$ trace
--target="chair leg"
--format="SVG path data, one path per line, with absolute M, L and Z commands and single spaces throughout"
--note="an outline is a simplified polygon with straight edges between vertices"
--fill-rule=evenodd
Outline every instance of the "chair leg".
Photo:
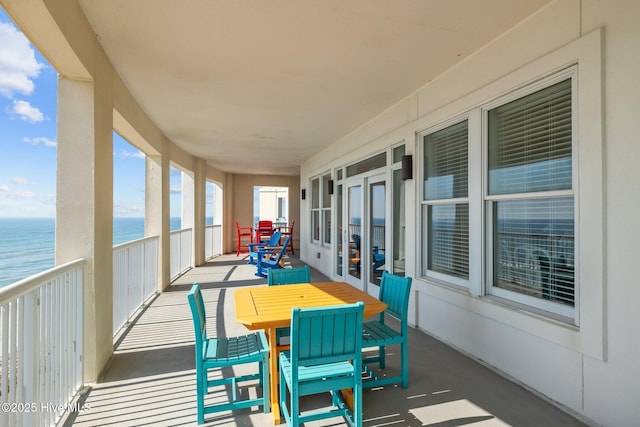
M 380 346 L 378 350 L 379 352 L 379 367 L 381 368 L 385 368 L 386 366 L 386 355 L 385 348 L 384 346 Z
M 290 399 L 291 403 L 290 408 L 291 425 L 298 427 L 300 423 L 299 420 L 299 396 L 295 390 L 297 387 L 294 383 L 292 386 L 293 390 L 291 390 L 290 395 Z
M 363 395 L 361 383 L 354 388 L 354 405 L 352 414 L 355 426 L 362 426 L 363 419 L 362 410 Z
M 402 388 L 407 388 L 409 384 L 408 361 L 408 343 L 406 339 L 401 345 L 401 359 L 402 381 Z
M 266 353 L 260 365 L 260 370 L 262 386 L 263 402 L 263 409 L 264 413 L 269 413 L 271 408 L 270 405 L 271 405 L 269 371 L 269 355 Z
M 278 383 L 279 391 L 278 397 L 279 395 L 279 400 L 280 416 L 284 417 L 286 412 L 285 410 L 286 408 L 286 384 L 283 376 L 279 373 L 279 379 Z M 286 416 L 285 419 L 286 421 Z
M 204 395 L 207 394 L 207 385 L 206 378 L 202 379 L 202 373 L 197 371 L 197 420 L 198 424 L 204 424 Z M 205 373 L 206 376 L 206 370 Z

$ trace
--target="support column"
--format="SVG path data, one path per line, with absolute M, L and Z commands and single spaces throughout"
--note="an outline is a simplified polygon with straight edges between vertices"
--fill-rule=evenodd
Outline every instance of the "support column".
M 182 170 L 181 175 L 181 229 L 193 228 L 194 224 L 194 181 L 193 174 Z
M 195 252 L 194 248 L 195 242 L 194 215 L 195 207 L 194 190 L 194 180 L 193 173 L 182 171 L 181 174 L 181 229 L 192 229 L 191 252 L 191 258 L 190 262 L 191 266 L 195 266 Z
M 195 169 L 193 186 L 194 196 L 194 224 L 193 228 L 194 244 L 194 261 L 196 267 L 205 263 L 205 238 L 206 204 L 206 162 L 202 159 L 198 158 L 195 162 Z
M 56 265 L 80 258 L 87 259 L 84 281 L 84 382 L 96 381 L 113 353 L 113 292 L 112 287 L 113 243 L 112 239 L 113 215 L 113 116 L 111 90 L 86 81 L 74 81 L 59 77 L 58 84 L 57 188 L 56 219 Z
M 151 236 L 158 235 L 160 238 L 158 252 L 158 292 L 162 292 L 170 283 L 170 201 L 169 197 L 170 187 L 170 167 L 168 155 L 164 154 L 159 156 L 147 156 L 146 163 L 145 196 L 145 236 Z M 162 153 L 166 152 L 164 143 Z

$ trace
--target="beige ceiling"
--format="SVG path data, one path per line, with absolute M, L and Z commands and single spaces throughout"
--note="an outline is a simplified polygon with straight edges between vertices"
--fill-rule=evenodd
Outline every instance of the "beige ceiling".
M 550 0 L 79 0 L 82 7 L 112 63 L 141 106 L 169 139 L 187 152 L 207 160 L 209 164 L 227 172 L 297 175 L 302 162 L 383 111 L 544 6 Z

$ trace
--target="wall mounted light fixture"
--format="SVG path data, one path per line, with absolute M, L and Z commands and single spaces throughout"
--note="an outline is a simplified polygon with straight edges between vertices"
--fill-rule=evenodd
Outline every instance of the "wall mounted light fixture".
M 402 180 L 408 180 L 413 178 L 412 175 L 412 169 L 413 171 L 412 164 L 412 155 L 403 155 L 401 160 L 402 162 Z

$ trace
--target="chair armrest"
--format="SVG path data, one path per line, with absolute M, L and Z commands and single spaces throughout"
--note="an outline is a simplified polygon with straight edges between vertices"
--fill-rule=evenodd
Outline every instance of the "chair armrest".
M 277 247 L 261 246 L 259 247 L 258 248 L 258 253 L 260 256 L 267 255 L 277 254 L 282 248 L 282 246 Z

